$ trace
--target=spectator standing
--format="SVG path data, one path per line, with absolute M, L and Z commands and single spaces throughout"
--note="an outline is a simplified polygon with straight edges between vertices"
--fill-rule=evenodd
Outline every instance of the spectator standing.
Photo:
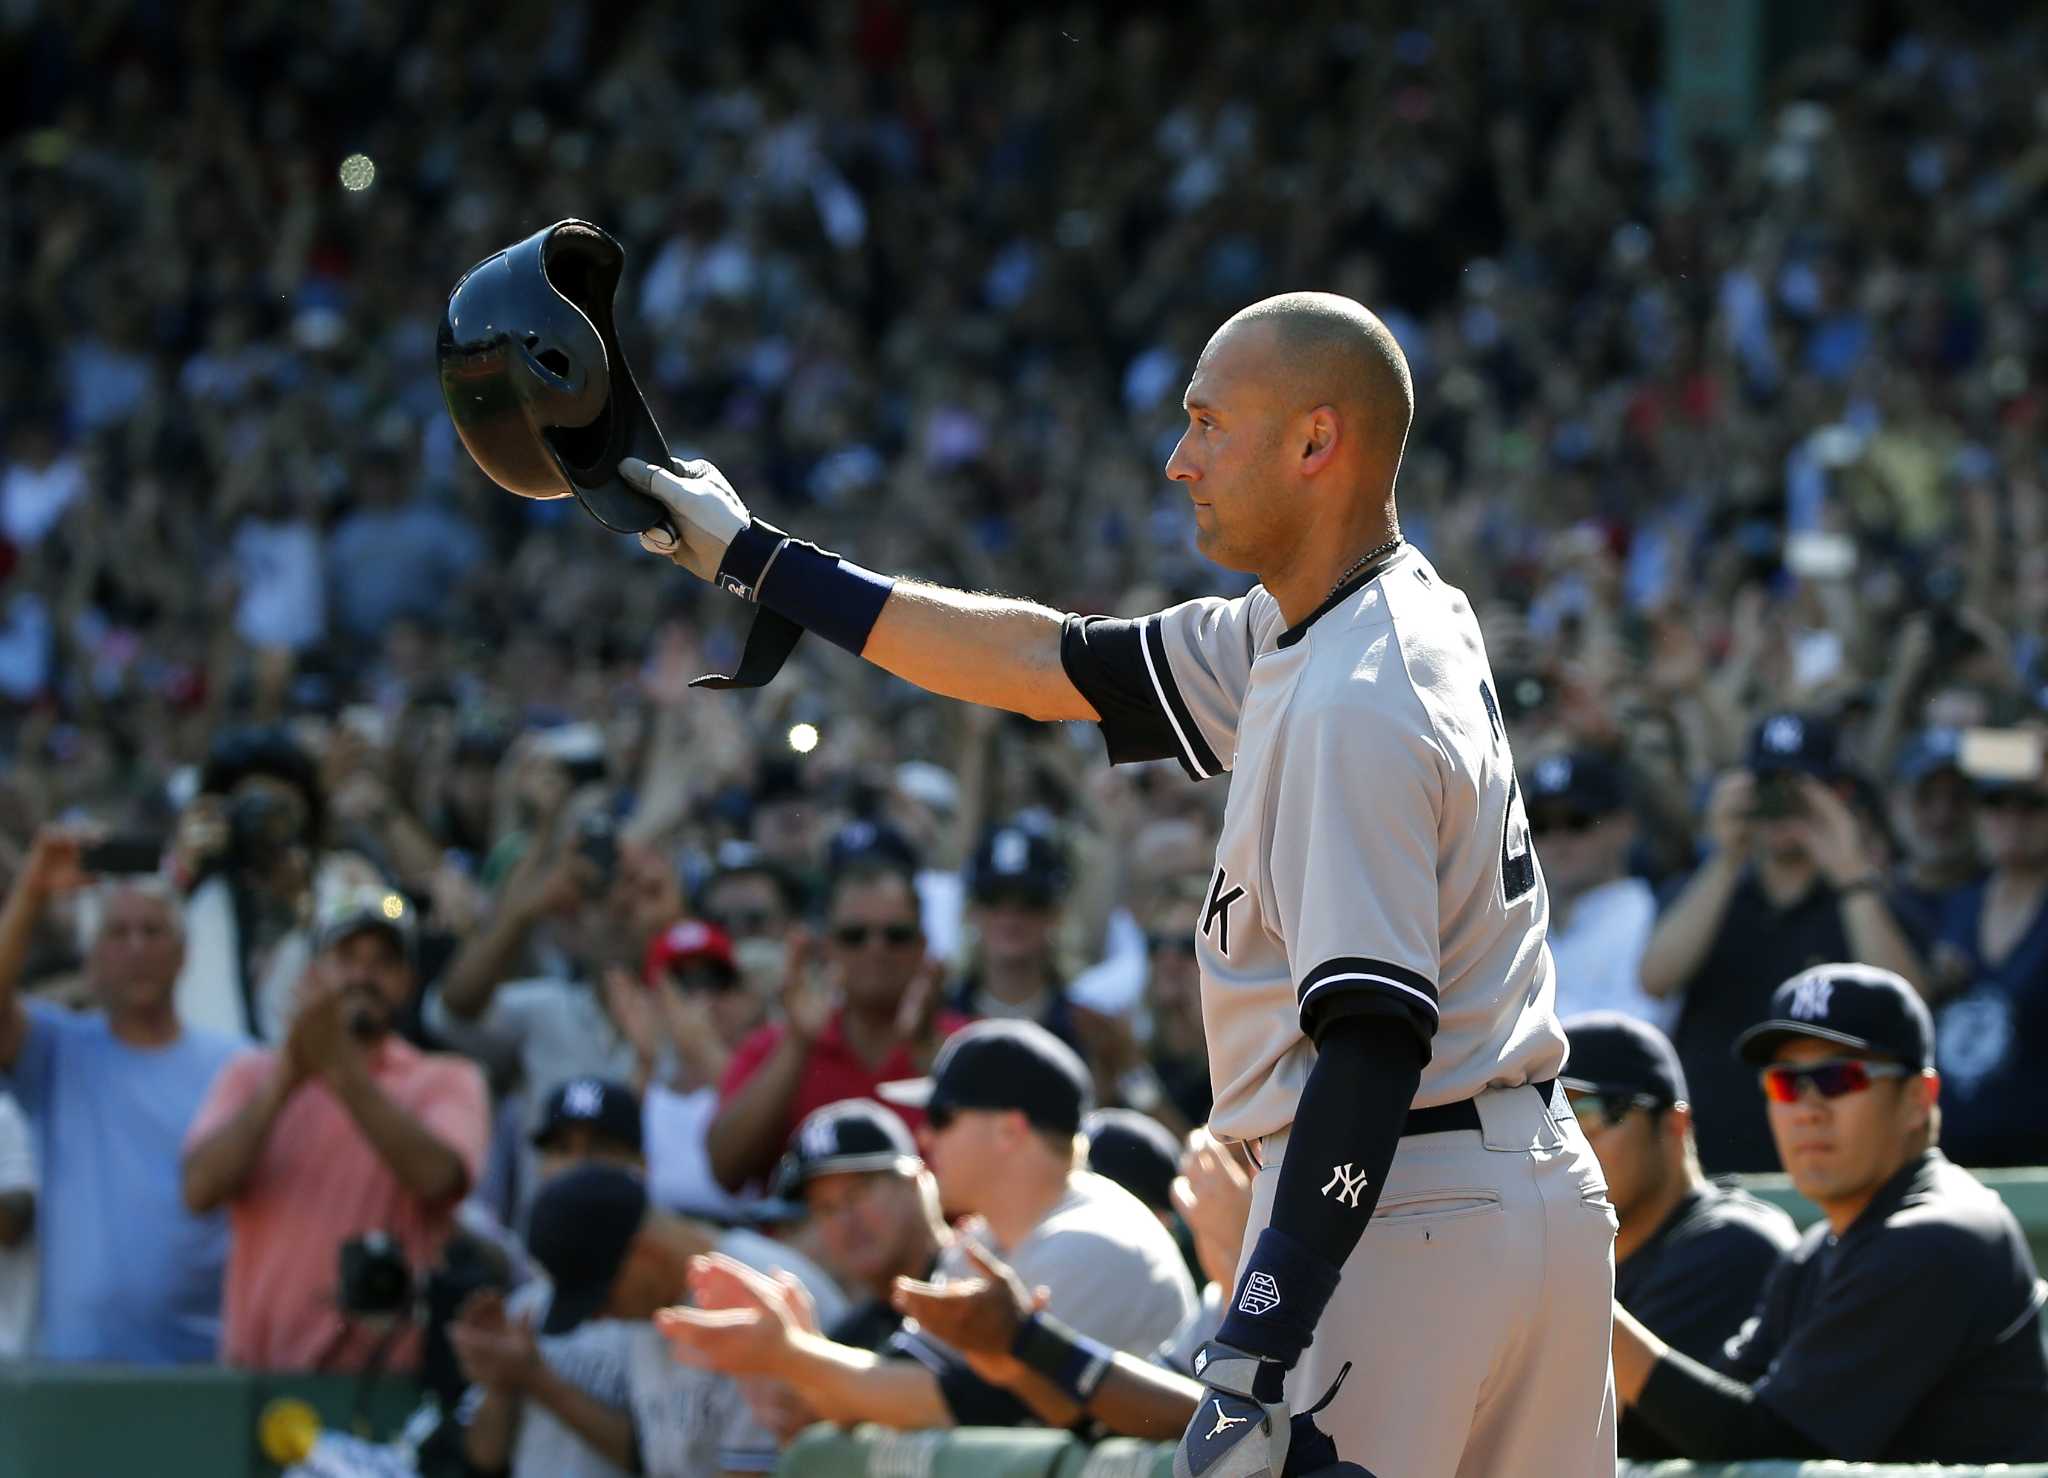
M 9 1086 L 32 1127 L 42 1180 L 36 1210 L 40 1297 L 34 1352 L 43 1359 L 138 1364 L 202 1363 L 216 1359 L 229 1229 L 223 1216 L 191 1213 L 179 1197 L 179 1145 L 215 1078 L 241 1045 L 236 1039 L 185 1024 L 173 996 L 183 954 L 181 918 L 174 893 L 154 880 L 115 878 L 102 885 L 87 918 L 86 977 L 99 1009 L 83 1014 L 18 996 L 33 931 L 52 901 L 85 885 L 80 836 L 48 828 L 37 835 L 0 915 L 0 1086 Z
M 1616 1312 L 1613 1357 L 1617 1396 L 1689 1459 L 1816 1458 L 1874 1462 L 2005 1463 L 2048 1459 L 2048 1358 L 2041 1335 L 2043 1288 L 2021 1229 L 2001 1199 L 1936 1149 L 1941 1123 L 1933 1022 L 1914 988 L 1896 974 L 1856 964 L 1829 964 L 1795 975 L 1774 992 L 1766 1019 L 1741 1035 L 1740 1059 L 1760 1071 L 1774 1138 L 1791 1181 L 1823 1214 L 1769 1280 L 1753 1317 L 1710 1370 L 1672 1348 L 1623 1309 Z
M 1640 963 L 1656 919 L 1656 899 L 1647 881 L 1627 874 L 1627 863 L 1638 832 L 1620 774 L 1604 756 L 1585 750 L 1542 757 L 1527 776 L 1527 813 L 1551 900 L 1548 941 L 1556 969 L 1557 1008 L 1560 1016 L 1594 1010 L 1618 1010 L 1666 1030 L 1677 1015 L 1678 1001 L 1649 996 L 1640 985 Z
M 838 987 L 837 1005 L 809 976 L 807 948 L 793 949 L 781 1020 L 761 1028 L 739 1045 L 721 1087 L 721 1105 L 706 1137 L 711 1167 L 721 1185 L 735 1191 L 767 1175 L 802 1119 L 820 1107 L 848 1098 L 874 1097 L 881 1083 L 920 1072 L 938 1043 L 966 1023 L 963 1016 L 937 1007 L 936 969 L 925 957 L 915 882 L 900 866 L 872 859 L 852 866 L 830 882 L 824 948 L 828 974 Z
M 644 1117 L 650 1197 L 662 1208 L 717 1218 L 733 1216 L 743 1204 L 719 1183 L 711 1167 L 706 1135 L 719 1107 L 719 1089 L 737 1048 L 760 1024 L 766 1003 L 744 987 L 729 940 L 722 928 L 687 919 L 665 930 L 650 947 L 644 971 L 646 1019 L 643 1060 L 652 1054 L 667 1066 L 650 1080 L 645 1096 Z
M 24 1358 L 31 1353 L 36 1314 L 37 1260 L 34 1233 L 38 1184 L 29 1124 L 11 1095 L 0 1091 L 0 1362 Z
M 1593 1012 L 1564 1019 L 1571 1054 L 1561 1082 L 1601 1164 L 1620 1224 L 1615 1246 L 1617 1302 L 1681 1353 L 1710 1364 L 1754 1308 L 1766 1280 L 1799 1239 L 1794 1223 L 1783 1212 L 1730 1186 L 1709 1182 L 1700 1171 L 1685 1080 L 1674 1047 L 1655 1027 L 1618 1012 Z M 1681 1455 L 1635 1417 L 1622 1419 L 1618 1442 L 1623 1457 L 1656 1458 Z
M 979 940 L 970 972 L 952 989 L 951 1004 L 964 1017 L 1034 1021 L 1085 1056 L 1090 1052 L 1080 1008 L 1070 1001 L 1055 955 L 1061 903 L 1067 880 L 1065 861 L 1056 842 L 1039 829 L 1013 824 L 994 828 L 982 842 L 968 868 L 969 915 Z
M 1926 970 L 1886 898 L 1886 883 L 1866 846 L 1859 822 L 1831 783 L 1840 775 L 1834 728 L 1819 718 L 1789 712 L 1770 715 L 1757 726 L 1750 741 L 1748 768 L 1721 776 L 1708 803 L 1706 825 L 1713 851 L 1679 890 L 1657 921 L 1641 964 L 1643 986 L 1653 997 L 1684 997 L 1673 1037 L 1701 1116 L 1695 1127 L 1701 1159 L 1708 1173 L 1769 1170 L 1775 1164 L 1766 1119 L 1745 1069 L 1728 1053 L 1728 1043 L 1763 1011 L 1770 982 L 1829 959 L 1853 959 L 1886 968 L 1924 985 Z
M 183 1164 L 184 1200 L 197 1211 L 228 1206 L 233 1229 L 221 1356 L 230 1365 L 271 1370 L 360 1369 L 372 1358 L 375 1341 L 347 1320 L 333 1298 L 342 1244 L 376 1231 L 390 1236 L 417 1277 L 433 1262 L 454 1226 L 456 1207 L 481 1170 L 489 1135 L 488 1095 L 480 1071 L 462 1058 L 419 1052 L 393 1030 L 414 993 L 413 914 L 398 894 L 372 893 L 345 900 L 320 931 L 320 948 L 302 987 L 298 1009 L 282 1046 L 243 1054 L 221 1072 L 189 1132 Z M 411 1370 L 419 1361 L 419 1338 L 409 1334 L 390 1347 L 388 1366 Z
M 1940 933 L 1951 895 L 1981 880 L 1984 870 L 1979 852 L 1976 795 L 1961 767 L 1961 733 L 1955 729 L 1933 728 L 1916 735 L 1895 767 L 1889 807 L 1892 826 L 1901 840 L 1903 855 L 1890 891 L 1894 908 L 1921 951 L 1932 950 Z
M 2041 1046 L 2048 1041 L 2048 776 L 2024 781 L 1983 781 L 1976 790 L 1977 829 L 1990 874 L 1953 895 L 1943 916 L 1939 951 L 1945 978 L 1958 988 L 1941 1003 L 1939 1018 L 1945 1143 L 1957 1161 L 1972 1165 L 2038 1164 L 2048 1160 L 2048 1086 L 2040 1071 Z

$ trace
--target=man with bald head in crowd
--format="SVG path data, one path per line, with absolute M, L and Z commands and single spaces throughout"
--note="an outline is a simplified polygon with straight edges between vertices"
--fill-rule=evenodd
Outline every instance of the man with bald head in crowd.
M 1195 939 L 1219 1137 L 1246 1143 L 1262 1163 L 1236 1289 L 1221 1329 L 1193 1362 L 1206 1390 L 1182 1441 L 1181 1471 L 1280 1472 L 1309 1407 L 1336 1393 L 1318 1420 L 1344 1459 L 1405 1478 L 1478 1472 L 1597 1472 L 1614 1465 L 1614 1407 L 1607 1365 L 1614 1220 L 1597 1164 L 1555 1081 L 1565 1055 L 1545 934 L 1548 904 L 1484 647 L 1470 604 L 1401 539 L 1394 487 L 1413 411 L 1413 385 L 1399 344 L 1363 305 L 1328 293 L 1292 293 L 1253 304 L 1222 325 L 1201 354 L 1184 399 L 1188 423 L 1165 469 L 1188 492 L 1200 549 L 1219 565 L 1258 577 L 1246 596 L 1201 598 L 1134 620 L 1078 614 L 876 574 L 756 519 L 710 463 L 621 463 L 621 474 L 668 509 L 668 526 L 640 535 L 643 546 L 930 691 L 1035 717 L 1098 721 L 1112 762 L 1175 758 L 1194 781 L 1236 771 Z M 1046 1371 L 1080 1403 L 1107 1362 L 1050 1327 L 1034 1338 Z
M 35 1228 L 40 1254 L 40 1303 L 33 1353 L 43 1359 L 143 1364 L 208 1363 L 216 1357 L 228 1232 L 224 1216 L 191 1214 L 180 1199 L 179 1154 L 185 1132 L 218 1071 L 242 1043 L 180 1022 L 173 998 L 184 955 L 183 919 L 174 893 L 153 878 L 111 878 L 89 894 L 83 837 L 56 828 L 39 832 L 0 913 L 0 1088 L 10 1088 L 31 1122 L 42 1176 Z M 54 901 L 69 894 L 85 899 L 86 979 L 100 1009 L 80 1014 L 18 993 L 36 930 Z

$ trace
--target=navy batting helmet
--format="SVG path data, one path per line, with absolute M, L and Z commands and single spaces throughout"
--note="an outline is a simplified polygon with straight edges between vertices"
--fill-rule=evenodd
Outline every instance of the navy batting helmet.
M 466 272 L 452 291 L 438 336 L 439 380 L 458 435 L 483 471 L 506 491 L 538 500 L 575 496 L 607 529 L 634 534 L 665 523 L 660 503 L 623 483 L 616 468 L 627 455 L 666 467 L 670 454 L 634 381 L 616 335 L 611 304 L 624 266 L 624 249 L 606 231 L 581 220 L 564 220 L 492 256 Z

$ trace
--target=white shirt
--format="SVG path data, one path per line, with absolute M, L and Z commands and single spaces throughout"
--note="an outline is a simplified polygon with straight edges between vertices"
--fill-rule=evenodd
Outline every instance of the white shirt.
M 36 1245 L 33 1235 L 17 1246 L 0 1249 L 0 1360 L 17 1359 L 27 1355 L 35 1324 L 38 1286 Z M 39 1188 L 29 1126 L 25 1116 L 10 1095 L 0 1091 L 0 1194 L 23 1190 L 35 1193 Z
M 656 1206 L 714 1220 L 731 1219 L 745 1203 L 726 1190 L 712 1173 L 707 1146 L 708 1129 L 719 1108 L 718 1089 L 709 1085 L 684 1094 L 659 1084 L 648 1088 L 642 1110 L 644 1151 L 648 1192 Z
M 1595 887 L 1553 912 L 1549 928 L 1549 946 L 1556 968 L 1556 1005 L 1561 1018 L 1595 1010 L 1615 1010 L 1649 1023 L 1668 1033 L 1675 1024 L 1681 1000 L 1652 998 L 1640 985 L 1639 966 L 1656 919 L 1656 904 L 1650 885 L 1641 878 L 1625 877 Z

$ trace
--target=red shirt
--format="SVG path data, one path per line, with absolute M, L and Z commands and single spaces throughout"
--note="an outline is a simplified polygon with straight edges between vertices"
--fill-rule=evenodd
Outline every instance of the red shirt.
M 898 1043 L 878 1066 L 871 1068 L 852 1050 L 843 1032 L 843 1013 L 835 1013 L 809 1050 L 781 1137 L 785 1143 L 805 1117 L 817 1109 L 848 1098 L 880 1099 L 876 1090 L 881 1083 L 925 1075 L 904 1044 Z M 787 1029 L 778 1022 L 758 1029 L 737 1046 L 720 1087 L 721 1103 L 729 1102 L 740 1086 L 753 1076 L 781 1042 Z M 933 1017 L 936 1036 L 941 1040 L 970 1023 L 972 1018 L 943 1008 Z M 915 1132 L 924 1123 L 922 1110 L 889 1104 Z

